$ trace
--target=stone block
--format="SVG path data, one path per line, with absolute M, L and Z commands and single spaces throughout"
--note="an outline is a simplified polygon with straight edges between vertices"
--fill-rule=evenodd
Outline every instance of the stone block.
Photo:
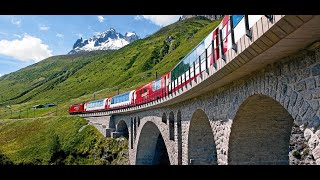
M 309 103 L 313 110 L 315 110 L 315 111 L 319 109 L 319 101 L 317 100 L 312 100 L 310 101 L 309 102 Z
M 316 83 L 315 78 L 311 77 L 313 78 L 309 78 L 305 80 L 306 82 L 306 84 L 307 90 L 311 90 L 315 88 L 316 87 Z
M 316 115 L 315 115 L 310 119 L 308 127 L 312 128 L 314 130 L 319 128 L 320 124 L 320 118 Z
M 312 150 L 313 150 L 318 146 L 319 142 L 319 137 L 317 135 L 313 134 L 309 140 L 308 143 L 309 148 Z
M 299 115 L 303 117 L 307 111 L 310 105 L 309 105 L 307 101 L 304 101 L 303 105 L 302 106 L 299 111 Z
M 318 62 L 318 64 L 313 67 L 312 66 L 311 72 L 312 70 L 312 76 L 315 76 L 320 75 L 320 65 Z
M 296 106 L 298 106 L 300 108 L 303 104 L 304 101 L 302 96 L 300 95 L 298 95 L 296 102 Z
M 320 157 L 320 146 L 317 146 L 312 152 L 312 154 L 315 160 L 319 159 Z
M 311 121 L 313 116 L 315 116 L 315 112 L 314 111 L 311 107 L 312 106 L 309 106 L 305 114 L 302 116 L 304 120 L 304 117 L 310 124 L 310 120 Z
M 313 134 L 312 130 L 311 130 L 307 128 L 306 128 L 304 132 L 304 138 L 308 141 L 310 139 Z
M 124 134 L 121 132 L 111 132 L 111 138 L 118 138 L 122 135 Z
M 303 69 L 300 74 L 300 78 L 303 79 L 308 78 L 310 75 L 310 69 L 308 68 L 304 69 Z
M 294 106 L 296 102 L 298 95 L 296 92 L 294 92 L 291 94 L 290 101 L 290 106 Z
M 105 137 L 111 137 L 111 133 L 115 131 L 115 128 L 107 128 L 106 127 L 105 132 L 106 130 Z
M 316 76 L 315 78 L 316 82 L 316 86 L 319 87 L 320 87 L 320 76 Z
M 306 83 L 303 79 L 303 81 L 301 81 L 295 84 L 295 89 L 298 93 L 299 92 L 306 90 Z
M 313 91 L 315 90 L 310 90 L 301 92 L 300 93 L 303 97 L 305 100 L 311 100 L 313 96 Z
M 312 94 L 313 99 L 320 99 L 320 88 L 317 88 L 315 89 L 311 92 L 309 93 L 313 93 Z

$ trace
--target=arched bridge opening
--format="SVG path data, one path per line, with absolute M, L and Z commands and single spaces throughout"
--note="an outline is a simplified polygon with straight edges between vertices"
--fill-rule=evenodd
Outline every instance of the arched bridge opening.
M 118 134 L 118 136 L 122 136 L 128 139 L 129 138 L 129 134 L 128 127 L 125 121 L 123 120 L 122 120 L 117 124 L 116 131 Z
M 143 127 L 141 131 L 138 143 L 136 159 L 136 164 L 139 165 L 170 165 L 170 162 L 167 149 L 163 138 L 157 126 L 152 122 L 147 122 Z
M 246 164 L 250 165 L 263 164 L 289 164 L 289 151 L 290 137 L 293 125 L 293 118 L 282 105 L 270 97 L 263 95 L 252 95 L 241 104 L 232 124 L 229 142 L 229 147 L 228 158 L 229 164 Z
M 187 162 L 191 165 L 212 165 L 217 164 L 217 158 L 216 147 L 212 130 L 207 116 L 203 110 L 198 109 L 194 113 L 192 117 L 189 129 L 188 142 L 188 158 L 189 162 Z

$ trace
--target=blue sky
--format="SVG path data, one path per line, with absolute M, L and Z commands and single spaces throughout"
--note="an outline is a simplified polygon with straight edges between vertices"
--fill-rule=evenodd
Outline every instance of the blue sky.
M 71 50 L 73 45 L 78 38 L 89 38 L 98 33 L 113 28 L 118 32 L 124 35 L 127 32 L 135 32 L 142 38 L 155 32 L 162 27 L 177 21 L 180 16 L 178 15 L 96 15 L 70 15 L 66 16 L 62 15 L 50 15 L 46 16 L 40 15 L 28 15 L 18 16 L 12 15 L 8 16 L 0 15 L 0 76 L 13 72 L 51 56 L 65 54 Z

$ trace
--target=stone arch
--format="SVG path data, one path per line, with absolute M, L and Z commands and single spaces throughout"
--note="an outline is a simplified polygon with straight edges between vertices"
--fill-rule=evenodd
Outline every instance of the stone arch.
M 167 124 L 167 117 L 165 113 L 163 113 L 162 118 L 162 122 L 166 124 Z
M 181 112 L 182 111 L 178 110 L 177 115 L 177 133 L 178 149 L 178 165 L 182 165 L 182 131 L 181 116 Z
M 228 164 L 289 164 L 289 153 L 290 137 L 293 126 L 293 118 L 289 113 L 280 103 L 268 96 L 259 94 L 254 94 L 243 101 L 243 102 L 239 107 L 232 124 L 229 140 L 228 159 Z
M 136 164 L 139 165 L 170 165 L 170 160 L 168 154 L 168 149 L 165 143 L 162 135 L 157 125 L 152 122 L 148 121 L 143 126 L 140 132 L 137 148 L 136 160 Z
M 116 126 L 116 132 L 118 132 L 121 137 L 121 135 L 127 138 L 129 137 L 129 133 L 127 124 L 124 120 L 120 120 Z
M 198 109 L 193 113 L 192 118 L 190 124 L 188 138 L 188 154 L 189 164 L 196 165 L 210 165 L 217 164 L 217 156 L 216 147 L 213 134 L 208 117 L 207 116 L 203 110 L 199 109 Z
M 175 113 L 171 112 L 169 114 L 169 139 L 174 141 L 174 114 Z

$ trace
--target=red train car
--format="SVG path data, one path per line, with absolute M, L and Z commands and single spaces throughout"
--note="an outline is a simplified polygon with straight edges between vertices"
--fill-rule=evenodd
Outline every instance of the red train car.
M 80 103 L 82 104 L 75 104 L 70 106 L 69 109 L 69 114 L 79 114 L 84 112 L 84 104 Z
M 161 77 L 151 82 L 136 89 L 135 94 L 136 92 L 135 100 L 135 104 L 138 105 L 150 102 L 166 96 L 168 93 L 168 89 L 167 87 L 169 83 L 170 77 L 170 72 L 168 72 Z

